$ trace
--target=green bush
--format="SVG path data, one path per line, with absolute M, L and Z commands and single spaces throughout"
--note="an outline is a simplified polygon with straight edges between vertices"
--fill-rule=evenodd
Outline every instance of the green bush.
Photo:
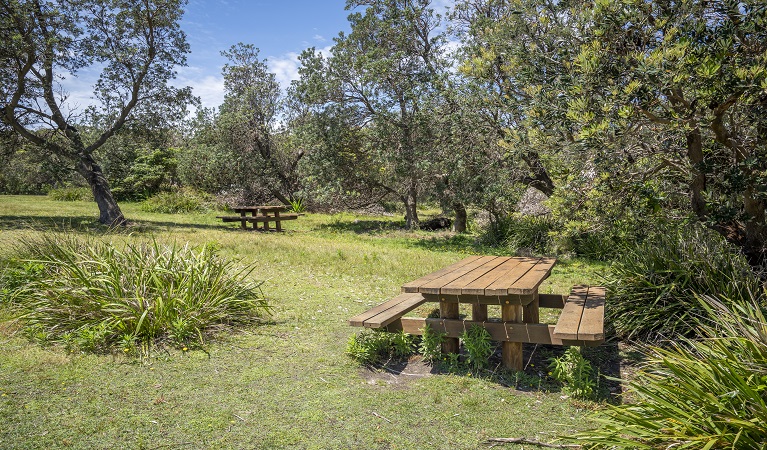
M 717 235 L 699 228 L 682 228 L 675 231 L 660 233 L 646 243 L 624 250 L 620 258 L 610 266 L 605 281 L 609 298 L 606 308 L 606 321 L 613 326 L 618 336 L 625 338 L 653 342 L 678 336 L 693 336 L 697 334 L 695 318 L 702 313 L 697 300 L 697 295 L 709 295 L 741 301 L 750 297 L 753 293 L 762 299 L 760 281 L 744 257 Z
M 416 338 L 403 332 L 395 333 L 391 333 L 383 331 L 366 329 L 357 334 L 351 336 L 348 341 L 346 352 L 349 356 L 360 364 L 365 365 L 373 365 L 383 363 L 387 360 L 393 358 L 403 358 L 412 355 L 417 347 Z
M 446 333 L 439 332 L 435 330 L 428 324 L 426 324 L 423 330 L 423 335 L 418 350 L 423 356 L 424 360 L 430 363 L 435 364 L 440 362 L 442 358 L 442 345 L 446 339 Z
M 199 212 L 204 212 L 213 208 L 213 200 L 209 195 L 188 189 L 182 189 L 174 191 L 162 192 L 153 196 L 142 202 L 141 206 L 142 210 L 149 212 L 172 214 Z
M 557 380 L 563 384 L 563 392 L 576 398 L 589 400 L 594 398 L 596 389 L 593 370 L 591 364 L 582 355 L 579 348 L 575 347 L 569 347 L 561 357 L 551 359 L 550 365 L 551 375 Z
M 93 201 L 93 195 L 90 188 L 86 187 L 67 187 L 63 188 L 59 188 L 48 190 L 48 196 L 52 199 L 58 201 Z
M 703 338 L 699 340 L 681 339 L 669 348 L 650 347 L 646 349 L 647 364 L 627 386 L 634 402 L 610 407 L 597 418 L 603 425 L 595 430 L 584 432 L 573 437 L 576 442 L 590 448 L 633 449 L 683 448 L 696 449 L 764 449 L 767 438 L 767 324 L 761 299 L 721 301 L 708 297 L 699 301 L 699 310 L 703 311 L 702 319 L 697 321 Z
M 62 344 L 73 350 L 109 352 L 119 348 L 126 352 L 146 353 L 153 346 L 169 345 L 183 347 L 203 345 L 207 337 L 219 329 L 254 323 L 268 313 L 269 307 L 260 290 L 260 283 L 247 280 L 252 268 L 239 268 L 231 261 L 218 257 L 210 246 L 199 250 L 173 245 L 161 245 L 155 241 L 139 244 L 127 244 L 119 249 L 108 243 L 85 241 L 66 236 L 49 235 L 22 244 L 16 266 L 29 269 L 26 275 L 17 275 L 13 280 L 26 277 L 26 283 L 4 283 L 22 324 L 29 336 L 42 342 Z
M 479 325 L 474 325 L 461 334 L 461 339 L 468 354 L 468 358 L 467 362 L 468 366 L 475 370 L 485 369 L 489 363 L 489 359 L 492 354 L 494 349 L 491 343 L 491 335 L 485 328 Z

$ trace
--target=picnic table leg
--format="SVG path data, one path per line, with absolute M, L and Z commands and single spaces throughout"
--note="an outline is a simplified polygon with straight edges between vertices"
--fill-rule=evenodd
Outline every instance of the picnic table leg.
M 256 230 L 258 229 L 258 226 L 256 221 L 253 221 L 252 226 L 253 229 Z M 252 217 L 256 217 L 257 215 L 256 211 L 252 211 L 251 215 Z
M 243 211 L 243 213 L 241 213 L 241 228 L 243 229 L 247 229 L 247 224 L 246 215 Z
M 282 231 L 281 226 L 280 218 L 280 214 L 279 211 L 275 211 L 275 226 L 277 231 L 280 232 Z
M 270 228 L 268 219 L 263 223 L 263 231 L 269 231 Z M 269 217 L 269 213 L 266 211 L 262 210 L 261 212 L 263 217 L 267 218 Z
M 504 341 L 502 347 L 502 359 L 505 367 L 512 370 L 519 371 L 523 370 L 522 346 L 522 342 L 510 342 Z M 523 309 L 522 305 L 504 304 L 501 306 L 502 322 L 522 323 Z
M 487 321 L 488 317 L 488 309 L 486 304 L 472 304 L 472 321 L 482 322 Z
M 536 324 L 540 323 L 539 314 L 539 296 L 537 292 L 534 296 L 534 300 L 523 308 L 523 323 Z
M 440 317 L 447 319 L 459 319 L 459 303 L 448 303 L 443 300 L 440 304 Z M 442 353 L 459 353 L 459 338 L 446 338 L 442 345 Z

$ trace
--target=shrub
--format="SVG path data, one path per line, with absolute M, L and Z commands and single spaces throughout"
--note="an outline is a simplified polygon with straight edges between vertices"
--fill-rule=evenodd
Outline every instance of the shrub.
M 93 201 L 93 195 L 89 187 L 66 187 L 64 188 L 59 188 L 48 190 L 48 196 L 57 201 Z
M 752 293 L 761 293 L 760 281 L 744 257 L 717 235 L 698 228 L 684 228 L 672 232 L 660 233 L 646 245 L 637 245 L 624 251 L 619 260 L 612 264 L 605 280 L 609 298 L 606 311 L 607 322 L 613 326 L 618 336 L 652 342 L 681 335 L 692 336 L 696 334 L 695 317 L 702 313 L 696 297 L 700 295 L 710 295 L 735 300 L 749 299 Z
M 561 357 L 556 358 L 552 358 L 550 365 L 551 375 L 557 380 L 563 384 L 563 392 L 575 398 L 584 399 L 594 399 L 596 385 L 593 370 L 591 364 L 582 355 L 577 347 L 569 347 Z
M 162 192 L 155 195 L 142 202 L 141 207 L 144 211 L 160 213 L 173 214 L 199 212 L 204 212 L 212 207 L 213 201 L 207 194 L 188 189 L 179 189 L 181 190 Z
M 704 311 L 704 319 L 697 321 L 704 339 L 682 339 L 669 348 L 650 347 L 645 349 L 647 364 L 628 385 L 635 403 L 612 406 L 598 416 L 602 428 L 577 434 L 574 439 L 585 446 L 620 449 L 690 448 L 695 449 L 729 448 L 736 449 L 763 449 L 767 440 L 767 355 L 767 322 L 760 299 L 722 301 L 707 297 L 699 300 L 699 309 Z
M 442 355 L 441 347 L 446 338 L 446 333 L 439 332 L 435 330 L 428 324 L 426 324 L 423 330 L 422 338 L 418 350 L 423 356 L 424 360 L 432 364 L 440 362 Z
M 43 337 L 45 342 L 62 344 L 73 350 L 108 352 L 120 347 L 125 352 L 146 352 L 153 346 L 172 345 L 182 347 L 203 345 L 208 336 L 220 329 L 259 321 L 270 309 L 260 290 L 260 283 L 247 280 L 252 268 L 237 268 L 232 261 L 218 257 L 210 246 L 199 250 L 173 245 L 161 245 L 155 241 L 137 244 L 126 244 L 119 250 L 109 243 L 84 241 L 71 237 L 50 235 L 23 244 L 19 252 L 25 258 L 18 261 L 19 267 L 32 266 L 27 283 L 6 283 L 11 298 L 30 337 Z M 44 269 L 41 274 L 37 272 L 41 264 Z
M 467 365 L 475 370 L 479 370 L 488 366 L 489 358 L 493 352 L 493 346 L 491 343 L 491 335 L 486 329 L 479 325 L 473 325 L 460 336 L 468 355 Z
M 391 358 L 403 358 L 412 355 L 417 347 L 415 338 L 403 332 L 395 333 L 391 333 L 383 331 L 364 330 L 348 339 L 346 354 L 359 363 L 365 365 L 373 365 L 382 363 Z

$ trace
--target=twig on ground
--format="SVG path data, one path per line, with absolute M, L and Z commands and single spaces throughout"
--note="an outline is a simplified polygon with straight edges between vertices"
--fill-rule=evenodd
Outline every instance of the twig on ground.
M 389 423 L 393 423 L 390 420 L 374 411 L 372 413 L 373 415 L 386 421 Z
M 548 448 L 558 448 L 558 449 L 575 448 L 573 449 L 581 448 L 581 446 L 576 444 L 550 444 L 534 440 L 523 438 L 488 438 L 486 443 L 490 443 L 517 444 L 525 444 Z

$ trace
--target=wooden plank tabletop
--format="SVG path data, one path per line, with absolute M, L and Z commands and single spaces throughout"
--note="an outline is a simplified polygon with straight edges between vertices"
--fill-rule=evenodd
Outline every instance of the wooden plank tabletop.
M 530 295 L 537 292 L 538 287 L 549 275 L 556 261 L 554 258 L 529 258 L 485 256 L 471 256 L 441 270 L 424 276 L 402 286 L 402 292 L 415 292 L 426 294 L 495 296 L 518 295 Z

